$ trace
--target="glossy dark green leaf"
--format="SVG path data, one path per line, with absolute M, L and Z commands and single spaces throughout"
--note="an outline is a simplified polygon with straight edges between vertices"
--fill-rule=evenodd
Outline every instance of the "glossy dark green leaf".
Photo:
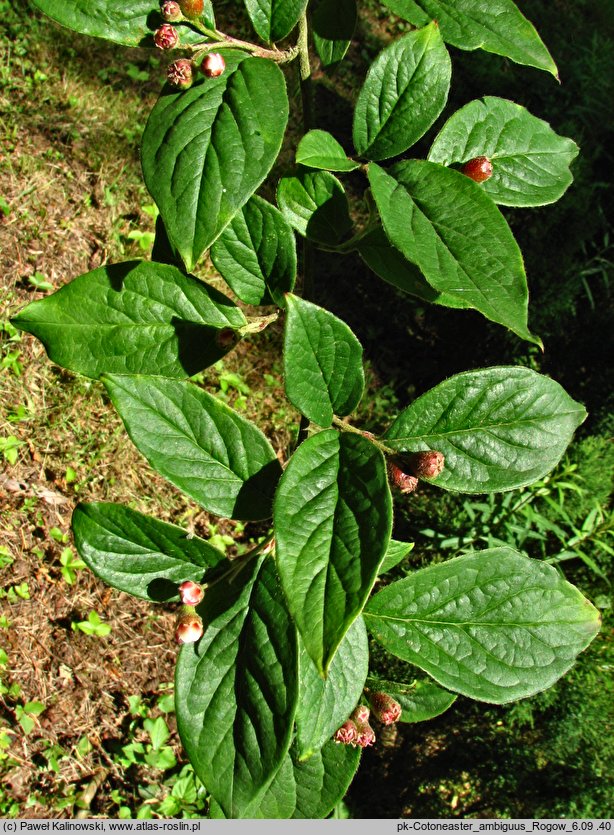
M 386 6 L 396 14 L 417 26 L 422 26 L 434 20 L 438 21 L 444 41 L 458 48 L 471 51 L 480 48 L 509 58 L 517 63 L 542 69 L 558 77 L 556 65 L 534 27 L 521 13 L 513 0 L 489 0 L 488 4 L 480 0 L 457 0 L 452 4 L 443 0 L 383 0 Z
M 125 263 L 101 267 L 72 281 L 53 294 L 30 304 L 14 318 L 14 325 L 32 334 L 43 342 L 51 360 L 64 367 L 94 378 L 103 373 L 138 373 L 174 377 L 190 376 L 213 364 L 227 353 L 234 343 L 220 340 L 220 329 L 239 329 L 247 323 L 239 307 L 217 290 L 172 266 L 150 262 L 131 261 Z
M 324 67 L 333 67 L 343 59 L 350 45 L 357 21 L 357 11 L 356 0 L 319 0 L 311 17 L 311 30 L 315 48 Z
M 507 327 L 523 339 L 540 344 L 540 340 L 528 331 L 528 290 L 521 252 L 505 220 L 490 198 L 469 178 L 459 172 L 431 162 L 414 160 L 397 164 L 389 173 L 374 164 L 369 165 L 369 179 L 387 236 L 409 261 L 416 264 L 430 285 L 440 292 L 461 299 L 463 303 L 479 311 L 489 319 Z
M 277 566 L 291 612 L 307 651 L 320 673 L 326 672 L 341 641 L 367 600 L 389 542 L 392 519 L 392 503 L 387 483 L 385 463 L 381 452 L 362 436 L 326 430 L 304 441 L 291 458 L 279 484 L 274 503 L 274 519 Z
M 361 165 L 348 158 L 340 143 L 328 132 L 321 130 L 311 130 L 301 138 L 296 153 L 296 162 L 311 168 L 333 171 L 346 172 L 358 169 Z
M 400 154 L 413 145 L 433 124 L 445 106 L 450 85 L 451 61 L 436 24 L 432 23 L 422 29 L 410 32 L 395 41 L 383 50 L 372 64 L 358 98 L 354 112 L 353 141 L 358 154 L 372 160 L 383 160 Z
M 428 156 L 429 160 L 446 165 L 461 164 L 480 156 L 487 156 L 493 164 L 493 175 L 480 186 L 498 204 L 521 207 L 545 205 L 556 201 L 562 196 L 573 180 L 569 167 L 579 152 L 578 146 L 570 139 L 557 135 L 548 123 L 534 116 L 521 106 L 505 99 L 489 96 L 471 102 L 451 116 L 435 139 Z
M 33 0 L 33 5 L 45 14 L 61 25 L 78 32 L 130 46 L 154 47 L 153 34 L 162 22 L 157 4 L 151 0 L 135 0 L 129 3 L 124 0 Z M 204 40 L 203 36 L 186 24 L 176 24 L 180 37 L 180 44 L 193 44 Z M 207 0 L 206 4 L 211 18 L 210 2 Z
M 134 444 L 159 473 L 210 512 L 229 518 L 251 520 L 267 518 L 271 515 L 272 499 L 281 470 L 273 448 L 258 428 L 225 404 L 192 383 L 142 376 L 104 375 L 103 381 L 112 400 L 119 413 Z
M 319 819 L 325 818 L 346 793 L 360 763 L 361 749 L 343 745 L 337 745 L 333 741 L 329 741 L 307 761 L 299 761 L 296 746 L 292 747 L 276 777 L 269 787 L 258 807 L 253 813 L 254 818 Z
M 224 555 L 205 541 L 176 526 L 168 524 L 119 504 L 107 503 L 81 503 L 75 508 L 72 518 L 72 528 L 78 552 L 94 573 L 114 588 L 151 601 L 178 600 L 177 585 L 186 580 L 200 582 L 206 570 L 224 559 Z
M 379 575 L 383 574 L 390 570 L 397 565 L 413 550 L 415 543 L 411 543 L 396 541 L 391 539 L 383 561 L 380 566 L 378 572 Z
M 406 684 L 383 680 L 367 679 L 367 685 L 374 692 L 382 691 L 393 697 L 402 706 L 402 712 L 398 722 L 412 723 L 429 720 L 443 714 L 456 700 L 457 696 L 427 680 L 416 680 L 410 684 Z
M 185 645 L 180 653 L 176 671 L 176 708 L 179 733 L 196 772 L 228 818 L 251 817 L 250 810 L 264 794 L 280 768 L 289 749 L 298 694 L 298 661 L 296 632 L 287 611 L 271 558 L 250 562 L 234 579 L 211 586 L 199 608 L 204 623 L 204 634 L 196 644 Z
M 355 620 L 342 640 L 329 668 L 326 679 L 322 678 L 300 641 L 299 668 L 299 699 L 296 717 L 297 735 L 296 739 L 297 757 L 301 760 L 307 759 L 322 748 L 325 743 L 346 720 L 359 701 L 368 672 L 369 652 L 367 635 L 363 620 L 359 617 Z
M 284 369 L 286 394 L 291 403 L 313 422 L 323 427 L 330 426 L 334 415 L 343 416 L 350 414 L 359 403 L 364 387 L 364 373 L 362 363 L 362 347 L 349 327 L 330 312 L 289 293 L 286 298 L 287 308 L 284 347 Z
M 472 493 L 499 492 L 528 485 L 550 472 L 561 458 L 576 429 L 586 418 L 586 410 L 577 403 L 553 380 L 524 367 L 493 367 L 455 375 L 424 394 L 400 414 L 385 434 L 385 443 L 401 451 L 437 450 L 445 455 L 445 468 L 433 483 L 446 489 Z
M 342 185 L 335 176 L 326 171 L 301 171 L 295 176 L 281 178 L 277 193 L 278 205 L 291 226 L 302 235 L 314 241 L 332 246 L 338 245 L 352 228 L 347 198 Z
M 226 70 L 219 78 L 198 80 L 190 89 L 178 92 L 166 87 L 151 113 L 142 140 L 141 156 L 145 182 L 158 206 L 171 242 L 190 270 L 204 251 L 213 243 L 267 175 L 279 152 L 287 121 L 288 103 L 283 73 L 274 62 L 230 50 L 226 55 Z
M 307 4 L 307 0 L 244 0 L 250 18 L 253 26 L 260 38 L 269 43 L 281 40 L 287 36 L 297 24 Z
M 278 209 L 255 194 L 236 215 L 211 248 L 211 258 L 215 266 L 238 297 L 248 305 L 265 305 L 273 303 L 284 306 L 283 294 L 292 290 L 295 282 L 297 265 L 295 235 L 292 229 Z
M 598 611 L 550 565 L 525 557 L 509 548 L 496 548 L 463 556 L 418 571 L 409 577 L 391 584 L 374 596 L 365 610 L 366 623 L 373 636 L 390 652 L 424 670 L 444 687 L 476 699 L 499 704 L 530 696 L 549 687 L 571 667 L 576 657 L 598 633 L 600 620 Z
M 469 307 L 462 300 L 448 294 L 439 292 L 432 287 L 427 282 L 418 268 L 404 257 L 398 249 L 391 244 L 382 228 L 377 228 L 363 237 L 358 243 L 358 251 L 362 259 L 374 273 L 388 283 L 409 294 L 427 302 L 453 308 L 465 308 Z

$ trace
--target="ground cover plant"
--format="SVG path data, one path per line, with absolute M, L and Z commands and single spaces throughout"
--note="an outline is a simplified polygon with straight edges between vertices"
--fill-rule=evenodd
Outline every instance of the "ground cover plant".
M 389 169 L 386 160 L 402 154 L 429 128 L 446 103 L 450 66 L 444 40 L 461 47 L 440 23 L 408 19 L 418 25 L 378 57 L 359 96 L 354 119 L 355 159 L 349 159 L 333 138 L 310 126 L 304 9 L 297 7 L 278 31 L 252 13 L 255 31 L 267 41 L 280 39 L 299 22 L 300 44 L 281 52 L 212 34 L 208 8 L 204 18 L 177 26 L 203 62 L 216 53 L 226 57 L 221 76 L 209 69 L 183 93 L 165 89 L 145 131 L 143 145 L 145 178 L 160 210 L 153 261 L 102 267 L 21 313 L 15 324 L 40 336 L 57 363 L 103 380 L 134 441 L 157 469 L 212 513 L 247 520 L 274 517 L 274 536 L 230 565 L 211 545 L 118 505 L 82 505 L 75 514 L 74 532 L 83 559 L 114 586 L 155 601 L 176 599 L 180 582 L 205 582 L 205 599 L 182 622 L 199 640 L 182 648 L 177 676 L 177 711 L 185 746 L 208 790 L 226 816 L 325 815 L 344 793 L 372 731 L 345 726 L 346 746 L 329 741 L 361 698 L 367 673 L 364 621 L 386 648 L 425 669 L 441 686 L 494 703 L 541 691 L 563 673 L 597 630 L 596 612 L 553 570 L 505 548 L 464 556 L 393 583 L 366 603 L 377 575 L 409 550 L 390 540 L 392 515 L 386 468 L 394 487 L 411 488 L 421 476 L 446 489 L 481 493 L 511 490 L 544 476 L 556 464 L 585 413 L 553 381 L 523 367 L 466 372 L 440 384 L 398 415 L 382 438 L 369 437 L 343 420 L 356 408 L 363 388 L 360 345 L 344 323 L 316 303 L 318 278 L 310 273 L 311 247 L 342 252 L 357 250 L 375 271 L 429 302 L 476 309 L 529 341 L 537 341 L 527 328 L 526 285 L 519 251 L 494 201 L 534 206 L 557 198 L 569 183 L 567 168 L 576 148 L 521 108 L 492 98 L 453 115 L 432 146 L 428 162 L 404 161 Z M 283 475 L 272 448 L 255 427 L 195 385 L 170 379 L 191 376 L 232 349 L 240 337 L 267 325 L 270 315 L 247 319 L 238 306 L 185 273 L 210 246 L 212 260 L 240 300 L 253 305 L 272 301 L 286 311 L 284 365 L 287 398 L 304 414 L 297 448 Z M 454 130 L 474 130 L 477 110 L 503 128 L 513 117 L 557 164 L 524 193 L 505 196 L 503 186 L 517 174 L 514 164 L 497 185 L 497 147 L 470 149 L 466 158 L 453 146 Z M 269 171 L 283 137 L 284 81 L 275 63 L 296 57 L 300 61 L 308 130 L 296 149 L 297 173 L 280 179 L 276 207 L 253 194 Z M 372 191 L 370 220 L 354 233 L 341 181 L 329 171 L 366 171 Z M 402 704 L 406 722 L 437 710 L 454 698 L 432 684 L 419 694 L 399 682 L 386 685 Z M 314 42 L 324 63 L 339 56 L 351 33 L 326 39 L 326 6 L 314 15 Z M 515 12 L 511 13 L 532 48 L 509 56 L 554 71 L 539 38 Z M 544 621 L 535 625 L 509 620 L 510 595 L 522 609 L 529 595 L 540 599 Z M 455 585 L 463 604 L 442 619 L 437 596 Z M 306 238 L 301 264 L 302 294 L 292 292 L 297 271 L 292 228 Z M 470 176 L 483 155 L 492 162 L 492 175 L 479 186 Z M 184 62 L 170 72 L 175 83 L 196 70 Z M 190 133 L 194 112 L 211 121 L 203 140 L 201 120 Z M 378 105 L 397 95 L 383 120 Z M 219 761 L 209 761 L 212 740 L 218 742 Z M 500 614 L 480 621 L 481 606 Z M 412 103 L 420 118 L 408 118 L 404 109 Z M 49 13 L 73 7 L 42 4 Z M 470 166 L 463 174 L 442 163 Z M 210 39 L 196 45 L 202 27 Z

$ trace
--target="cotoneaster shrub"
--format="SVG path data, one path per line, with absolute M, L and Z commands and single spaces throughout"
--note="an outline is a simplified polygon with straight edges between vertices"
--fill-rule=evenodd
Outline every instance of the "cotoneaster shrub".
M 504 547 L 475 552 L 422 569 L 371 594 L 378 577 L 400 562 L 413 546 L 391 539 L 394 500 L 426 480 L 445 490 L 484 493 L 513 490 L 541 478 L 558 463 L 586 411 L 554 381 L 522 366 L 469 370 L 443 381 L 402 410 L 380 438 L 355 428 L 348 420 L 364 393 L 362 346 L 347 324 L 315 302 L 318 277 L 313 274 L 312 248 L 339 254 L 357 252 L 375 274 L 423 302 L 476 310 L 528 342 L 542 344 L 529 329 L 527 283 L 521 253 L 498 206 L 531 207 L 555 202 L 568 187 L 577 146 L 518 104 L 492 96 L 471 102 L 449 116 L 424 159 L 412 159 L 411 150 L 445 109 L 453 71 L 447 45 L 468 50 L 481 48 L 557 76 L 555 64 L 535 29 L 510 0 L 456 0 L 387 0 L 386 7 L 409 23 L 408 31 L 381 51 L 367 72 L 354 109 L 352 154 L 315 122 L 310 92 L 311 65 L 333 68 L 344 58 L 355 28 L 356 0 L 244 0 L 257 40 L 253 44 L 217 30 L 214 3 L 203 0 L 33 0 L 38 8 L 60 24 L 94 37 L 170 51 L 168 78 L 141 139 L 144 180 L 160 211 L 151 260 L 104 265 L 25 308 L 13 322 L 42 340 L 52 361 L 103 383 L 133 442 L 158 472 L 212 514 L 240 520 L 272 520 L 273 536 L 232 563 L 206 541 L 119 504 L 80 504 L 72 517 L 77 550 L 94 572 L 114 587 L 157 603 L 182 601 L 177 631 L 176 707 L 180 735 L 193 766 L 212 797 L 212 817 L 325 817 L 345 793 L 359 764 L 361 749 L 375 742 L 379 724 L 425 720 L 446 710 L 459 694 L 499 705 L 544 690 L 566 672 L 599 630 L 598 612 L 553 567 Z M 259 428 L 188 378 L 222 358 L 247 334 L 258 332 L 279 315 L 285 318 L 283 361 L 287 399 L 303 414 L 295 450 L 283 463 Z M 300 77 L 305 131 L 295 150 L 296 170 L 276 183 L 276 205 L 258 194 L 282 148 L 289 113 L 287 84 L 295 63 Z M 367 630 L 389 652 L 425 670 L 433 683 L 383 682 L 369 678 Z M 261 317 L 248 317 L 238 304 L 189 273 L 206 252 L 239 301 L 266 308 Z M 356 229 L 343 185 L 346 176 L 361 184 L 370 219 Z

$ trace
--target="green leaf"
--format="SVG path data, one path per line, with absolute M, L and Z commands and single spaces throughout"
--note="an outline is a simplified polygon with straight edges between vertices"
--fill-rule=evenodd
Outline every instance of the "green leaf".
M 359 163 L 349 159 L 339 142 L 328 132 L 321 130 L 311 130 L 301 138 L 296 153 L 296 162 L 311 168 L 343 172 L 351 171 L 361 167 Z
M 358 405 L 364 389 L 364 373 L 362 363 L 362 347 L 349 327 L 330 312 L 289 293 L 286 298 L 287 310 L 284 345 L 284 369 L 286 394 L 291 403 L 310 420 L 322 427 L 330 426 L 334 415 L 344 416 L 350 414 Z
M 196 772 L 227 817 L 237 818 L 249 816 L 250 809 L 262 796 L 278 771 L 289 748 L 298 693 L 297 644 L 296 631 L 288 614 L 271 559 L 261 558 L 248 564 L 235 580 L 217 584 L 207 591 L 201 608 L 204 626 L 204 635 L 197 643 L 182 646 L 176 670 L 176 708 L 179 733 Z
M 325 674 L 340 643 L 367 600 L 389 542 L 392 519 L 392 506 L 383 456 L 369 441 L 358 435 L 327 430 L 308 438 L 293 455 L 280 481 L 274 504 L 274 520 L 277 566 L 290 609 L 307 651 L 320 673 Z
M 363 620 L 359 617 L 352 624 L 342 640 L 329 668 L 326 679 L 322 679 L 301 642 L 299 660 L 300 683 L 298 708 L 295 721 L 297 728 L 296 742 L 298 759 L 305 760 L 321 749 L 348 717 L 359 701 L 368 672 L 369 652 L 367 635 Z
M 509 58 L 514 62 L 544 70 L 558 78 L 557 67 L 534 27 L 521 13 L 512 0 L 489 0 L 488 4 L 480 0 L 457 0 L 452 4 L 444 0 L 383 0 L 384 4 L 397 15 L 417 26 L 422 26 L 433 20 L 437 21 L 444 41 L 458 48 L 471 51 L 480 48 Z
M 571 667 L 575 658 L 590 642 L 599 631 L 600 617 L 596 609 L 550 565 L 523 556 L 509 548 L 497 548 L 462 556 L 418 571 L 410 577 L 391 584 L 374 596 L 365 610 L 366 623 L 373 636 L 390 652 L 424 670 L 444 687 L 475 699 L 500 704 L 530 696 L 549 687 Z
M 505 99 L 488 97 L 468 103 L 450 118 L 435 139 L 428 156 L 430 161 L 446 165 L 461 164 L 480 156 L 487 156 L 493 164 L 493 175 L 480 186 L 498 204 L 520 207 L 537 206 L 555 202 L 562 196 L 573 180 L 569 167 L 580 150 L 573 140 L 557 135 L 548 123 L 532 115 L 523 107 Z
M 398 721 L 412 723 L 429 720 L 443 714 L 456 700 L 457 696 L 427 680 L 415 680 L 411 685 L 383 680 L 367 679 L 367 685 L 374 692 L 382 691 L 392 696 L 402 706 L 402 712 Z
M 134 444 L 159 473 L 210 512 L 230 518 L 249 520 L 268 518 L 271 514 L 272 499 L 281 469 L 271 445 L 258 428 L 222 402 L 191 383 L 141 376 L 105 375 L 103 380 L 112 401 L 119 413 Z
M 95 379 L 102 373 L 139 373 L 173 377 L 190 376 L 213 364 L 226 354 L 234 342 L 219 344 L 220 329 L 239 329 L 246 324 L 245 316 L 237 306 L 217 290 L 172 266 L 149 262 L 133 261 L 99 268 L 75 279 L 53 294 L 30 304 L 13 319 L 14 325 L 42 340 L 52 362 Z
M 380 566 L 378 571 L 378 575 L 384 574 L 400 563 L 413 549 L 415 545 L 413 542 L 409 543 L 397 541 L 391 539 L 383 561 Z
M 151 601 L 178 600 L 177 585 L 186 580 L 201 582 L 207 569 L 214 566 L 224 558 L 223 554 L 203 540 L 178 527 L 139 513 L 123 505 L 110 503 L 78 504 L 73 513 L 72 526 L 76 546 L 83 559 L 94 573 L 114 588 Z
M 274 780 L 269 787 L 253 817 L 275 819 L 320 819 L 325 818 L 346 793 L 359 765 L 361 749 L 343 745 L 337 745 L 331 740 L 305 762 L 299 761 L 295 745 L 291 748 Z
M 125 0 L 33 0 L 33 5 L 49 17 L 61 25 L 78 32 L 129 46 L 154 47 L 153 34 L 162 21 L 152 0 L 134 0 L 128 4 Z M 203 35 L 185 24 L 175 24 L 179 32 L 181 44 L 193 44 L 203 40 Z M 210 1 L 204 4 L 210 7 Z
M 259 196 L 254 195 L 235 216 L 211 248 L 211 258 L 215 266 L 238 297 L 248 305 L 265 305 L 274 302 L 280 306 L 284 306 L 283 294 L 292 290 L 295 282 L 297 265 L 295 235 L 292 229 L 278 209 Z
M 568 396 L 559 384 L 547 377 L 523 367 L 493 367 L 455 375 L 424 394 L 399 415 L 384 435 L 386 444 L 402 452 L 436 450 L 445 454 L 445 468 L 433 483 L 446 489 L 472 493 L 500 492 L 528 485 L 550 472 L 561 458 L 576 429 L 586 418 L 586 410 Z
M 424 28 L 407 34 L 392 43 L 381 52 L 371 66 L 359 95 L 354 113 L 353 140 L 358 154 L 372 160 L 383 160 L 400 154 L 416 143 L 432 125 L 444 108 L 450 87 L 451 61 L 436 24 L 432 23 Z
M 254 29 L 261 39 L 269 43 L 280 41 L 288 35 L 296 25 L 307 4 L 307 0 L 245 0 L 245 5 Z
M 143 723 L 143 727 L 150 737 L 152 748 L 156 751 L 160 749 L 170 737 L 170 732 L 166 723 L 162 716 L 155 719 L 145 719 Z
M 341 61 L 349 48 L 356 25 L 357 19 L 357 9 L 356 0 L 320 0 L 317 4 L 311 18 L 311 29 L 314 45 L 324 68 L 332 67 Z
M 386 282 L 409 294 L 427 302 L 453 308 L 465 308 L 469 307 L 461 299 L 437 291 L 429 285 L 418 268 L 404 257 L 399 250 L 391 244 L 382 228 L 375 229 L 360 239 L 357 246 L 359 254 L 363 260 L 372 271 Z
M 216 79 L 202 78 L 188 90 L 175 92 L 166 87 L 151 112 L 142 140 L 142 165 L 146 185 L 158 206 L 171 243 L 181 256 L 188 269 L 192 269 L 202 254 L 216 239 L 268 174 L 280 149 L 288 117 L 288 102 L 283 74 L 277 65 L 270 61 L 232 50 L 226 54 L 226 71 Z
M 316 242 L 332 246 L 338 245 L 352 228 L 347 198 L 342 185 L 335 176 L 325 171 L 301 171 L 295 176 L 282 178 L 279 183 L 277 194 L 278 205 L 291 226 L 302 235 Z
M 29 715 L 38 716 L 45 711 L 46 707 L 43 702 L 35 701 L 31 701 L 24 704 L 23 707 L 24 712 Z
M 463 303 L 479 311 L 489 319 L 507 327 L 523 339 L 540 344 L 540 340 L 528 331 L 528 292 L 521 252 L 504 218 L 492 201 L 474 181 L 459 172 L 431 162 L 413 160 L 400 163 L 388 173 L 374 164 L 369 165 L 369 178 L 386 233 L 391 241 L 411 263 L 416 264 L 430 285 L 440 292 L 461 299 Z

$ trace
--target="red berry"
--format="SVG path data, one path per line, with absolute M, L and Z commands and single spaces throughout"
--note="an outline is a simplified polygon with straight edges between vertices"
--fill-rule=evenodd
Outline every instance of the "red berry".
M 376 739 L 375 733 L 369 723 L 365 722 L 366 723 L 356 723 L 357 733 L 355 744 L 359 747 L 364 748 L 373 745 Z
M 369 700 L 374 714 L 378 721 L 385 725 L 390 725 L 397 721 L 401 715 L 402 711 L 401 705 L 392 697 L 388 694 L 382 691 L 369 694 Z
M 160 9 L 163 20 L 170 23 L 181 21 L 183 17 L 179 3 L 174 0 L 165 0 L 161 4 Z
M 193 65 L 190 60 L 183 58 L 175 61 L 168 66 L 167 71 L 167 77 L 169 84 L 180 89 L 187 89 L 193 84 Z
M 461 172 L 476 182 L 481 183 L 489 179 L 493 173 L 493 166 L 491 160 L 485 156 L 480 156 L 466 162 L 461 168 Z
M 406 473 L 397 465 L 391 461 L 387 461 L 387 469 L 390 482 L 393 486 L 400 490 L 401 493 L 406 494 L 412 493 L 418 487 L 418 478 L 413 475 Z
M 445 457 L 441 452 L 437 451 L 418 452 L 411 456 L 408 463 L 408 468 L 413 476 L 419 478 L 432 479 L 437 477 L 443 471 L 445 463 Z
M 358 705 L 355 709 L 351 715 L 350 719 L 356 723 L 364 724 L 368 722 L 370 714 L 370 710 L 368 706 L 364 705 Z
M 203 626 L 201 618 L 197 615 L 193 614 L 183 615 L 179 620 L 176 627 L 175 636 L 176 642 L 180 644 L 193 643 L 199 640 L 203 633 Z
M 167 23 L 164 23 L 158 28 L 154 34 L 154 42 L 157 47 L 164 50 L 174 49 L 179 44 L 179 35 L 175 27 Z
M 344 744 L 346 745 L 355 743 L 358 735 L 357 727 L 354 721 L 348 719 L 336 732 L 333 738 L 337 744 Z
M 225 70 L 225 61 L 222 55 L 218 53 L 210 53 L 206 55 L 201 64 L 201 71 L 209 78 L 215 78 L 220 76 Z
M 179 589 L 181 600 L 184 605 L 195 606 L 201 602 L 204 596 L 203 588 L 197 583 L 187 580 L 180 584 Z
M 203 14 L 204 6 L 204 0 L 179 0 L 179 4 L 182 12 L 185 17 L 192 20 L 199 18 Z

